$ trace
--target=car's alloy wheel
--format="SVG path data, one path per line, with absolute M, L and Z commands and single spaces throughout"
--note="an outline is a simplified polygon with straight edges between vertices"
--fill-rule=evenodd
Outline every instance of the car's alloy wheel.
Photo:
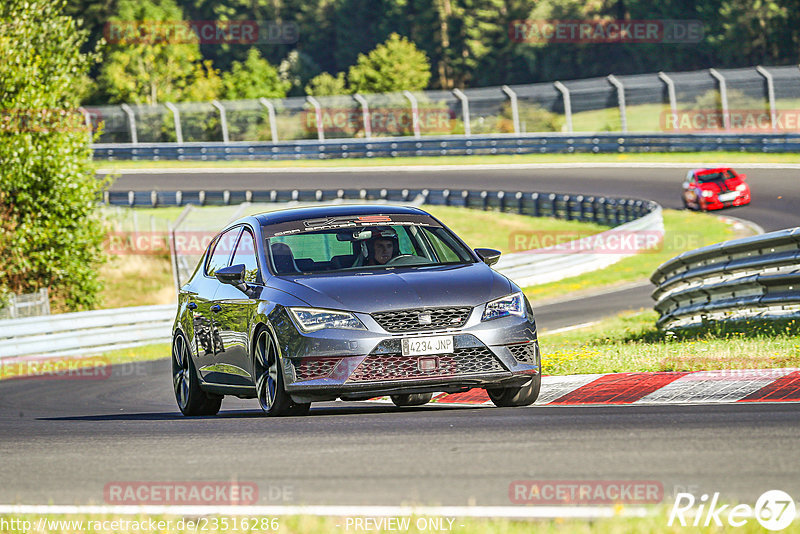
M 188 345 L 185 337 L 181 332 L 174 336 L 172 351 L 173 387 L 177 403 L 180 410 L 185 416 L 215 415 L 220 409 L 222 397 L 208 394 L 201 389 L 200 382 L 190 355 Z
M 399 407 L 420 406 L 429 402 L 432 398 L 432 393 L 423 393 L 419 394 L 407 394 L 391 395 L 391 399 L 394 404 Z
M 531 381 L 522 386 L 491 389 L 487 388 L 488 395 L 494 404 L 498 407 L 508 407 L 527 406 L 533 404 L 538 397 L 541 386 L 541 375 L 538 374 L 532 377 Z
M 256 338 L 254 363 L 257 397 L 264 413 L 269 416 L 296 415 L 305 415 L 308 411 L 311 404 L 298 404 L 293 402 L 291 398 L 284 390 L 283 372 L 280 365 L 280 360 L 275 342 L 268 330 L 262 329 Z

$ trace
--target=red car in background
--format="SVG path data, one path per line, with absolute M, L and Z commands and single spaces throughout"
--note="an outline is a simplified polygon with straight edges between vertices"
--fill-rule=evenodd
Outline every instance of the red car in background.
M 739 206 L 749 204 L 751 200 L 750 188 L 745 181 L 746 174 L 737 174 L 732 168 L 713 168 L 711 169 L 697 169 L 689 171 L 683 184 L 682 198 L 685 207 L 698 210 L 714 210 L 732 206 Z

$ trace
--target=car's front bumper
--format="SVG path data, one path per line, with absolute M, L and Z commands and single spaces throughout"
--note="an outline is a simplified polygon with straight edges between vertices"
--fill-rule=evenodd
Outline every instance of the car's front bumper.
M 731 200 L 725 201 L 720 201 L 718 196 L 710 197 L 703 202 L 702 205 L 703 209 L 710 210 L 716 210 L 731 207 L 745 205 L 750 203 L 751 199 L 749 191 L 743 191 L 745 192 L 740 192 L 738 196 Z
M 367 315 L 358 315 L 368 330 L 344 330 L 328 329 L 309 334 L 300 333 L 296 328 L 286 328 L 279 335 L 282 348 L 285 389 L 297 402 L 329 400 L 337 398 L 360 399 L 383 395 L 440 391 L 454 392 L 476 387 L 500 387 L 524 384 L 541 371 L 541 361 L 534 320 L 528 317 L 509 316 L 484 322 L 480 321 L 480 309 L 475 309 L 463 327 L 456 329 L 392 334 L 385 331 Z M 400 341 L 404 338 L 453 335 L 453 353 L 418 356 L 403 356 Z

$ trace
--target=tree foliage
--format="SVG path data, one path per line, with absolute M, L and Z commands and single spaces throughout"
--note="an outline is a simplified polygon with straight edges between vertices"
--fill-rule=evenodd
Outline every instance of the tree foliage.
M 416 46 L 406 38 L 393 33 L 386 42 L 378 46 L 368 54 L 359 55 L 357 63 L 350 68 L 347 76 L 350 87 L 355 93 L 369 93 L 392 92 L 407 90 L 413 91 L 425 89 L 431 76 L 429 61 L 425 53 L 418 50 Z
M 281 80 L 277 69 L 264 59 L 256 48 L 251 48 L 244 62 L 234 62 L 230 71 L 222 75 L 224 92 L 223 97 L 227 99 L 253 99 L 262 97 L 269 98 L 283 98 L 286 94 L 291 85 L 289 81 Z
M 188 20 L 258 20 L 297 24 L 300 39 L 295 43 L 260 43 L 255 45 L 262 57 L 278 68 L 281 79 L 290 82 L 289 95 L 303 94 L 305 88 L 324 91 L 322 83 L 332 81 L 324 76 L 311 85 L 310 81 L 321 73 L 344 73 L 394 33 L 404 36 L 428 57 L 431 73 L 428 89 L 526 83 L 634 73 L 751 66 L 755 64 L 791 65 L 800 63 L 800 4 L 795 0 L 664 0 L 657 3 L 639 0 L 405 0 L 179 0 L 175 1 Z M 656 20 L 701 21 L 705 32 L 700 42 L 672 43 L 554 43 L 518 42 L 510 32 L 514 20 Z M 128 0 L 68 0 L 71 14 L 86 18 L 96 40 L 101 37 L 104 25 L 110 18 L 120 16 Z M 225 72 L 248 60 L 249 46 L 231 43 L 202 45 L 196 50 L 217 69 Z M 162 7 L 173 0 L 143 0 L 134 4 L 155 3 Z M 176 50 L 175 72 L 185 70 Z M 190 68 L 184 78 L 191 78 Z
M 326 72 L 318 75 L 310 80 L 309 84 L 305 88 L 306 95 L 317 96 L 325 96 L 344 95 L 349 93 L 344 73 L 341 72 L 334 76 Z
M 91 54 L 80 53 L 87 35 L 73 19 L 62 15 L 63 2 L 50 0 L 5 0 L 0 7 L 0 168 L 0 292 L 24 293 L 48 287 L 58 309 L 60 304 L 68 309 L 89 308 L 95 303 L 100 286 L 95 269 L 104 259 L 102 247 L 104 228 L 94 213 L 104 183 L 96 179 L 92 168 L 89 134 L 78 111 L 75 88 L 96 58 Z
M 219 93 L 223 82 L 209 60 L 203 60 L 197 41 L 192 39 L 190 33 L 177 31 L 183 18 L 183 13 L 174 0 L 118 0 L 118 14 L 110 19 L 112 34 L 100 75 L 100 83 L 112 102 L 143 103 L 152 104 L 184 100 L 213 100 Z

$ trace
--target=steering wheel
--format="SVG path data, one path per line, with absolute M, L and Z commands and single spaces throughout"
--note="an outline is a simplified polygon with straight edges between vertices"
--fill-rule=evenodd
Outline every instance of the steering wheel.
M 431 263 L 427 258 L 422 257 L 412 254 L 400 254 L 386 262 L 384 265 L 406 265 L 415 264 L 415 265 Z

